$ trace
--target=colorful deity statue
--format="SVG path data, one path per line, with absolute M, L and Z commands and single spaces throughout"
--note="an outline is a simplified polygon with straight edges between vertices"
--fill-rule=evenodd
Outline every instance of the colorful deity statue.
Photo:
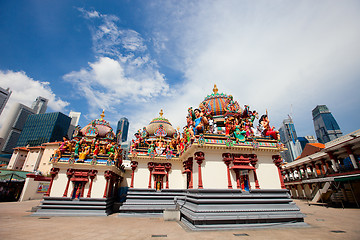
M 246 131 L 240 126 L 242 125 L 236 125 L 234 133 L 234 136 L 236 140 L 236 142 L 245 142 Z
M 200 110 L 201 109 L 195 109 L 194 111 L 195 115 L 194 126 L 195 135 L 197 135 L 201 133 L 204 133 L 204 126 L 208 124 L 208 120 L 207 119 L 204 115 Z
M 60 159 L 62 155 L 65 152 L 68 147 L 69 142 L 66 137 L 63 137 L 63 142 L 61 142 L 60 147 L 56 150 L 55 151 L 59 157 Z
M 274 127 L 270 127 L 269 119 L 268 118 L 267 114 L 263 115 L 262 115 L 259 121 L 259 123 L 262 127 L 263 129 L 263 134 L 264 136 L 268 136 L 275 140 L 279 140 L 280 139 L 279 132 L 274 130 Z

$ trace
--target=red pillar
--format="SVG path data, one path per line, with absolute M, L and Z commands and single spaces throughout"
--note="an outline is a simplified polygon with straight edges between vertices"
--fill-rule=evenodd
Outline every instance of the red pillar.
M 91 196 L 91 192 L 93 183 L 93 181 L 97 173 L 97 170 L 91 170 L 90 174 L 89 172 L 90 179 L 90 183 L 88 192 L 87 197 L 88 198 L 92 197 Z
M 285 186 L 283 178 L 281 172 L 281 168 L 282 158 L 278 155 L 273 155 L 272 158 L 274 163 L 277 167 L 278 168 L 278 172 L 280 180 L 282 190 L 283 189 L 285 189 Z
M 52 168 L 50 172 L 51 175 L 51 179 L 48 190 L 44 196 L 50 196 L 50 194 L 54 178 L 55 178 L 58 173 L 60 169 L 58 168 Z
M 172 167 L 171 163 L 165 163 L 166 178 L 166 189 L 169 189 L 169 174 L 168 174 L 171 169 L 171 165 Z
M 133 188 L 134 180 L 134 172 L 137 167 L 138 163 L 139 162 L 133 161 L 131 163 L 132 172 L 131 179 L 131 183 L 130 188 Z
M 253 174 L 254 172 L 255 187 L 256 189 L 260 189 L 260 186 L 258 180 L 256 171 L 256 167 L 255 167 L 257 163 L 258 160 L 256 155 L 254 154 L 249 156 L 251 157 L 250 161 L 251 165 L 254 167 Z
M 232 189 L 232 186 L 230 174 L 230 168 L 229 166 L 233 159 L 232 158 L 230 153 L 223 153 L 222 155 L 224 163 L 225 163 L 227 167 L 227 171 L 228 185 L 228 189 Z
M 191 170 L 190 171 L 190 176 L 189 189 L 192 189 L 193 187 L 193 159 L 191 156 L 189 159 L 188 157 L 187 164 L 187 169 Z
M 68 178 L 67 184 L 64 192 L 63 197 L 67 197 L 68 190 L 70 182 L 70 180 L 73 174 L 73 170 L 72 169 L 68 169 L 66 174 Z
M 237 185 L 237 189 L 240 189 L 241 185 L 240 187 L 240 177 L 239 170 L 236 170 L 236 177 Z
M 196 152 L 195 155 L 195 160 L 197 161 L 198 165 L 198 189 L 203 189 L 202 177 L 201 170 L 201 165 L 204 159 L 205 159 L 204 157 L 204 153 L 202 152 Z
M 106 184 L 104 192 L 103 198 L 106 198 L 108 195 L 108 188 L 109 182 L 111 175 L 111 171 L 105 171 L 104 176 L 106 180 Z
M 149 177 L 149 181 L 148 188 L 151 189 L 151 182 L 152 172 L 154 167 L 154 163 L 153 162 L 149 162 L 148 164 L 149 174 L 150 172 Z

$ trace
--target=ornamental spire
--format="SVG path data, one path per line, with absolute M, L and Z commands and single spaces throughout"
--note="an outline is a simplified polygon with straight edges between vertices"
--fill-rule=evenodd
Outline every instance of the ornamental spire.
M 105 116 L 104 112 L 105 110 L 103 108 L 102 114 L 100 116 L 101 118 L 99 119 L 103 120 Z
M 216 85 L 217 84 L 214 84 L 213 93 L 216 94 L 218 93 L 218 89 Z
M 159 113 L 161 119 L 163 115 L 163 110 L 161 108 L 161 110 Z

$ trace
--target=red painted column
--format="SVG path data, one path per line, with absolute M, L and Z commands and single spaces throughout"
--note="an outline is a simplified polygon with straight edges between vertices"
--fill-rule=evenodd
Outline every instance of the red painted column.
M 149 177 L 149 181 L 148 188 L 151 189 L 151 182 L 152 172 L 154 167 L 154 163 L 153 162 L 149 162 L 148 164 L 149 174 L 150 172 Z
M 236 170 L 236 175 L 237 189 L 240 189 L 241 185 L 240 187 L 240 177 L 239 170 Z
M 82 185 L 81 193 L 81 197 L 83 197 L 86 183 L 87 182 L 83 182 Z
M 111 176 L 111 172 L 109 171 L 105 171 L 104 176 L 106 180 L 106 184 L 104 192 L 103 198 L 107 198 L 108 193 L 108 189 L 109 181 Z
M 51 179 L 48 190 L 44 196 L 50 196 L 50 194 L 54 178 L 55 178 L 58 173 L 60 169 L 58 168 L 52 168 L 50 172 L 51 175 Z
M 282 190 L 283 189 L 285 189 L 285 186 L 283 178 L 281 172 L 281 168 L 282 158 L 278 155 L 273 155 L 272 158 L 274 163 L 277 167 L 278 168 L 278 172 L 280 180 Z
M 70 182 L 70 180 L 73 174 L 73 170 L 72 169 L 68 169 L 66 174 L 68 178 L 67 184 L 64 192 L 63 197 L 67 197 L 68 190 Z
M 88 198 L 92 197 L 91 196 L 91 192 L 93 183 L 93 181 L 97 173 L 97 170 L 91 170 L 89 174 L 90 178 L 90 183 L 88 192 L 87 197 Z
M 204 153 L 202 152 L 196 152 L 195 155 L 195 160 L 197 161 L 198 167 L 198 189 L 203 189 L 202 177 L 201 170 L 201 165 L 204 159 L 205 159 L 204 157 Z
M 134 180 L 134 171 L 136 170 L 138 163 L 139 162 L 133 161 L 131 163 L 132 172 L 131 179 L 131 183 L 130 188 L 133 188 Z
M 249 157 L 251 157 L 250 162 L 250 164 L 254 167 L 253 174 L 254 172 L 255 187 L 256 189 L 260 189 L 260 186 L 258 180 L 256 171 L 256 167 L 255 167 L 257 163 L 258 159 L 257 160 L 257 155 L 254 154 Z
M 224 163 L 225 163 L 227 167 L 227 171 L 228 185 L 228 189 L 232 189 L 232 186 L 230 174 L 230 168 L 229 166 L 233 159 L 232 158 L 230 153 L 223 153 L 222 155 Z
M 166 177 L 166 189 L 169 189 L 169 174 L 168 174 L 171 169 L 171 165 L 172 167 L 171 163 L 165 163 Z
M 189 189 L 193 189 L 193 157 L 189 157 L 191 158 L 188 158 L 187 169 L 191 170 L 190 171 L 190 176 Z

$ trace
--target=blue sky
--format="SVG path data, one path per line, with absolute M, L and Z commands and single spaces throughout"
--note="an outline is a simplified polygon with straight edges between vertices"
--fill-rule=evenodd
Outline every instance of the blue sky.
M 360 46 L 360 1 L 155 1 L 7 1 L 1 0 L 0 8 L 0 87 L 9 87 L 13 92 L 6 109 L 0 117 L 0 125 L 12 103 L 19 102 L 29 105 L 40 95 L 50 99 L 48 112 L 59 111 L 68 114 L 70 110 L 81 112 L 80 126 L 84 126 L 99 115 L 104 108 L 106 118 L 115 129 L 117 120 L 124 116 L 130 120 L 131 133 L 148 124 L 163 108 L 165 117 L 169 119 L 175 127 L 184 125 L 187 107 L 197 107 L 206 95 L 212 92 L 213 85 L 217 84 L 219 91 L 233 95 L 240 105 L 248 104 L 261 114 L 268 110 L 271 124 L 278 128 L 288 113 L 292 115 L 299 136 L 314 135 L 311 111 L 317 104 L 326 104 L 332 112 L 344 133 L 348 133 L 359 128 Z

